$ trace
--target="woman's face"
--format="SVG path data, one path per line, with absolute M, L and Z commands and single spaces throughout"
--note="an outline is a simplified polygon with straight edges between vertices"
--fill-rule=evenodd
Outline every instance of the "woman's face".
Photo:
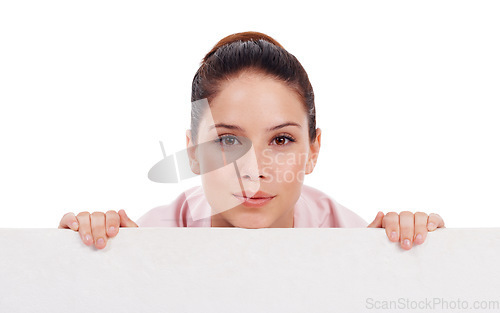
M 321 130 L 317 128 L 316 141 L 311 144 L 309 137 L 307 114 L 298 94 L 282 82 L 255 72 L 242 72 L 240 75 L 227 81 L 205 111 L 199 127 L 197 148 L 190 155 L 193 171 L 201 175 L 205 195 L 212 209 L 212 226 L 252 228 L 283 227 L 293 227 L 294 206 L 301 193 L 304 175 L 313 171 L 319 151 Z M 232 163 L 225 162 L 217 170 L 212 168 L 217 159 L 231 160 L 231 154 L 243 150 L 242 155 Z M 264 192 L 273 198 L 266 200 L 248 200 L 244 197 L 264 197 L 257 192 Z M 190 130 L 186 134 L 188 147 L 192 147 L 193 143 Z M 252 143 L 245 147 L 245 141 L 240 139 L 247 139 L 246 143 Z

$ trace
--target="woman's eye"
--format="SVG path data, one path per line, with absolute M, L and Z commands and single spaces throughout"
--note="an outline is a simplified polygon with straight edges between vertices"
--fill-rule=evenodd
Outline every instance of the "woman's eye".
M 287 136 L 278 136 L 273 139 L 273 142 L 277 143 L 275 144 L 281 146 L 288 144 L 288 142 L 292 142 L 296 141 L 292 138 Z
M 233 136 L 222 136 L 215 140 L 216 143 L 219 143 L 224 146 L 232 146 L 241 143 Z

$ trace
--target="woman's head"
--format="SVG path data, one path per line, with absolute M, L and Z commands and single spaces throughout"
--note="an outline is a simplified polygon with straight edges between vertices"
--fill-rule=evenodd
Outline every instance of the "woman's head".
M 309 139 L 313 142 L 316 136 L 316 115 L 313 89 L 306 72 L 298 60 L 281 46 L 277 41 L 267 35 L 256 32 L 245 32 L 230 35 L 220 40 L 204 58 L 200 67 L 194 77 L 192 84 L 192 91 L 191 102 L 206 98 L 210 104 L 212 99 L 220 92 L 223 84 L 238 75 L 243 71 L 250 71 L 259 72 L 263 75 L 273 78 L 284 83 L 297 93 L 303 103 L 305 112 L 308 118 Z M 203 112 L 194 105 L 191 112 L 191 130 L 196 143 L 198 127 Z
M 189 154 L 193 172 L 201 174 L 206 197 L 215 214 L 212 218 L 212 226 L 233 226 L 249 228 L 276 227 L 292 227 L 294 206 L 300 195 L 304 175 L 312 172 L 319 152 L 321 131 L 315 125 L 314 93 L 306 72 L 297 59 L 272 38 L 264 34 L 253 32 L 232 34 L 221 40 L 205 57 L 193 80 L 192 93 L 191 129 L 186 132 L 188 148 L 207 147 L 202 149 L 191 149 Z M 225 153 L 243 142 L 237 138 L 248 138 L 252 148 L 234 163 L 212 171 L 204 171 L 213 155 Z M 249 198 L 258 191 L 262 191 L 274 197 L 261 207 L 252 207 L 236 194 L 243 194 Z

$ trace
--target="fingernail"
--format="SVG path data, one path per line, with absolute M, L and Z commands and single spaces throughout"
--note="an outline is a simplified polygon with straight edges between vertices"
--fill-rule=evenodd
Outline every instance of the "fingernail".
M 404 245 L 408 247 L 410 246 L 410 240 L 409 239 L 405 239 L 403 242 L 403 246 Z
M 109 228 L 109 232 L 112 233 L 115 231 L 115 226 L 114 228 L 113 226 Z
M 416 238 L 415 239 L 415 243 L 419 244 L 422 243 L 422 238 L 423 238 L 421 234 L 417 234 Z
M 434 229 L 436 227 L 434 223 L 430 222 L 432 223 L 428 223 L 428 229 Z
M 104 243 L 104 239 L 100 238 L 97 240 L 97 245 L 103 245 Z
M 390 234 L 392 240 L 397 240 L 397 236 L 396 232 L 392 231 L 394 232 L 391 232 L 391 236 Z
M 71 226 L 72 229 L 77 229 L 78 227 L 78 223 L 74 222 L 73 222 Z
M 89 236 L 88 233 L 85 237 L 85 240 L 88 242 L 92 241 L 91 240 L 90 234 Z

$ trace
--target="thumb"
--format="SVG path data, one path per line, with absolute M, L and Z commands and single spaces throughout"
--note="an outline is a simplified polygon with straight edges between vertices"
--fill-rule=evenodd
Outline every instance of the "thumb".
M 133 221 L 129 218 L 123 209 L 122 209 L 118 211 L 118 213 L 120 217 L 120 227 L 138 227 L 138 225 Z
M 382 222 L 384 215 L 384 213 L 380 211 L 379 211 L 376 216 L 372 223 L 371 223 L 366 227 L 371 228 L 382 228 Z

